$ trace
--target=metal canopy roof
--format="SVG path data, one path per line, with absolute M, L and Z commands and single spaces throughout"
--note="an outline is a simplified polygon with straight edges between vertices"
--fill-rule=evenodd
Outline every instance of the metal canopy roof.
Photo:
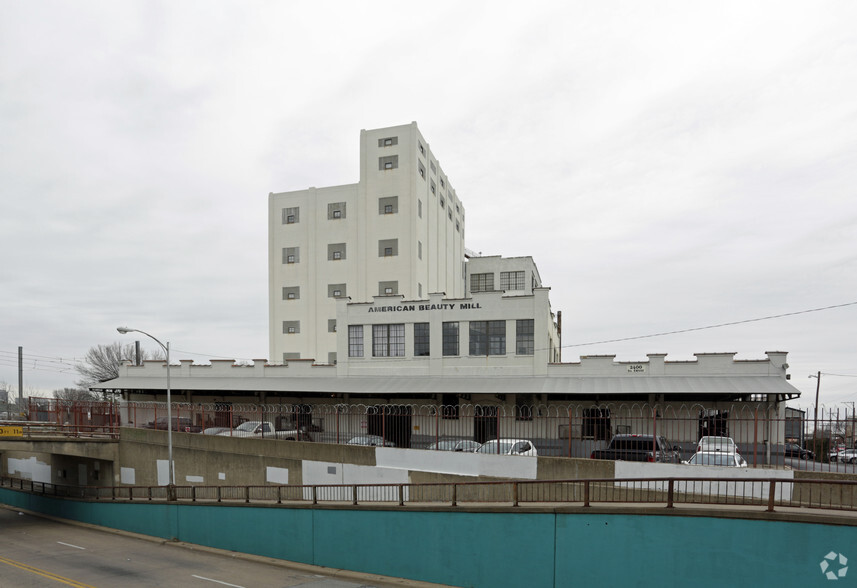
M 569 394 L 587 396 L 670 394 L 695 395 L 732 395 L 775 394 L 785 398 L 799 397 L 800 392 L 780 376 L 740 376 L 555 377 L 357 377 L 339 378 L 335 377 L 229 378 L 203 377 L 171 377 L 171 389 L 177 391 L 204 392 L 238 392 L 350 394 L 363 395 L 458 394 Z M 148 377 L 121 377 L 92 386 L 93 390 L 123 390 L 154 391 L 165 390 L 165 379 Z

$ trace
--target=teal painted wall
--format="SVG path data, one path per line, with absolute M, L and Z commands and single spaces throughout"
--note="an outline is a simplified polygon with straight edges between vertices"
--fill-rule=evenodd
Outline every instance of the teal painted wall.
M 419 512 L 407 510 L 359 510 L 148 503 L 94 503 L 55 499 L 0 488 L 0 502 L 59 517 L 155 536 L 297 562 L 461 586 L 502 586 L 525 587 L 580 586 L 734 587 L 739 586 L 857 586 L 857 569 L 831 585 L 818 565 L 831 550 L 857 562 L 857 527 L 696 517 L 614 514 L 610 515 L 533 513 Z M 829 569 L 840 570 L 837 561 Z

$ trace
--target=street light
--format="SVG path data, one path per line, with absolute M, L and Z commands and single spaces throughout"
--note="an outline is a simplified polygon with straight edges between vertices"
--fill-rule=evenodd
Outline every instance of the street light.
M 166 385 L 167 407 L 168 456 L 168 477 L 170 486 L 175 486 L 175 478 L 172 443 L 171 393 L 170 382 L 170 360 L 169 341 L 165 344 L 152 335 L 139 329 L 134 329 L 126 327 L 118 327 L 117 331 L 122 334 L 126 334 L 130 332 L 136 332 L 147 336 L 159 344 L 166 354 Z
M 817 385 L 815 402 L 814 421 L 814 428 L 813 437 L 816 438 L 818 437 L 817 433 L 818 411 L 819 396 L 821 377 L 821 373 L 820 371 L 815 375 L 809 375 L 808 378 L 817 378 Z

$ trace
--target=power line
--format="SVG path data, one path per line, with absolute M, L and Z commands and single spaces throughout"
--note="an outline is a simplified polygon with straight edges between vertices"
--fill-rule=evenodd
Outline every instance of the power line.
M 644 335 L 592 342 L 563 345 L 562 348 L 576 347 L 634 340 L 698 331 L 718 328 L 768 320 L 822 311 L 850 306 L 857 305 L 857 302 L 851 302 L 842 304 L 781 314 L 711 325 Z

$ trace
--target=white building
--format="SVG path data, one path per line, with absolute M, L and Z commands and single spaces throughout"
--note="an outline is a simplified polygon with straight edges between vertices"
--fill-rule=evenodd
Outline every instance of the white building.
M 464 206 L 416 124 L 360 131 L 360 180 L 355 184 L 269 194 L 269 337 L 270 359 L 276 362 L 309 357 L 322 364 L 337 362 L 336 299 L 348 297 L 356 302 L 370 301 L 376 296 L 403 296 L 408 300 L 423 300 L 436 291 L 459 298 L 465 294 Z
M 477 256 L 464 250 L 464 207 L 415 123 L 361 132 L 359 183 L 269 195 L 269 360 L 257 360 L 252 367 L 233 368 L 232 362 L 214 361 L 207 367 L 183 360 L 172 376 L 174 398 L 217 405 L 253 402 L 337 408 L 342 405 L 407 405 L 417 411 L 440 405 L 471 406 L 479 416 L 509 414 L 525 422 L 528 414 L 558 419 L 538 435 L 545 439 L 609 439 L 610 432 L 655 429 L 662 414 L 677 425 L 672 438 L 694 441 L 702 431 L 741 431 L 745 440 L 783 440 L 784 401 L 800 395 L 788 382 L 786 352 L 768 352 L 766 359 L 735 360 L 734 353 L 698 354 L 696 361 L 665 361 L 665 354 L 649 354 L 646 360 L 616 363 L 615 356 L 586 356 L 574 363 L 561 363 L 561 330 L 532 257 Z M 164 369 L 160 361 L 141 366 L 124 366 L 118 379 L 93 387 L 123 393 L 128 400 L 162 398 Z M 480 420 L 479 440 L 497 432 Z M 766 415 L 767 431 L 759 428 L 758 412 Z

